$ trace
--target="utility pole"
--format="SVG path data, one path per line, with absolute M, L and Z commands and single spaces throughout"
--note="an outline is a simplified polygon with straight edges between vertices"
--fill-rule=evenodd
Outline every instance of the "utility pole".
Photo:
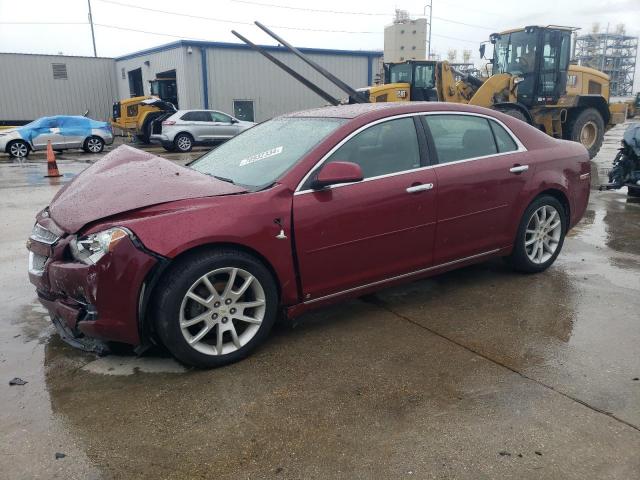
M 97 53 L 95 39 L 93 20 L 92 16 L 91 5 L 91 0 L 87 0 L 88 2 L 88 19 L 90 24 L 91 30 L 92 41 L 93 45 L 94 57 L 97 57 Z
M 429 60 L 431 56 L 431 41 L 432 19 L 432 6 L 433 0 L 429 0 L 429 2 L 424 8 L 423 14 L 426 16 L 426 9 L 429 8 L 428 32 L 428 41 L 427 56 L 427 60 Z

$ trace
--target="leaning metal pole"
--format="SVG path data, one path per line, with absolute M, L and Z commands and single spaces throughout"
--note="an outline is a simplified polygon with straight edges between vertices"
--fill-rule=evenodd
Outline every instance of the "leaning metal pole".
M 347 94 L 355 103 L 369 103 L 369 100 L 354 89 L 309 58 L 293 46 L 273 32 L 268 28 L 256 20 L 255 24 L 266 33 L 288 49 L 297 56 Z
M 97 53 L 95 40 L 94 27 L 91 8 L 91 0 L 88 0 L 88 19 L 90 24 L 92 40 L 93 45 L 94 57 L 97 57 Z
M 304 77 L 293 70 L 282 62 L 271 55 L 263 49 L 246 38 L 234 30 L 231 30 L 233 34 L 253 49 L 264 56 L 276 65 L 317 94 L 325 100 L 333 105 L 339 105 L 340 101 L 332 96 L 328 93 L 317 86 Z

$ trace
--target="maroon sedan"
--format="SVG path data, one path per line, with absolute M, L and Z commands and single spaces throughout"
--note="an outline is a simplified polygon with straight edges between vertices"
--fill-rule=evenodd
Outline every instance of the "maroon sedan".
M 578 143 L 556 140 L 518 120 L 488 109 L 439 103 L 392 103 L 329 107 L 290 114 L 259 124 L 185 167 L 131 148 L 120 147 L 87 169 L 58 193 L 49 206 L 39 213 L 29 241 L 29 277 L 63 338 L 78 347 L 94 349 L 109 341 L 129 343 L 142 350 L 151 343 L 160 342 L 183 363 L 206 367 L 223 365 L 242 358 L 266 338 L 280 311 L 291 318 L 315 307 L 495 257 L 506 257 L 513 267 L 524 272 L 541 272 L 550 266 L 560 252 L 566 232 L 582 218 L 589 196 L 590 161 L 586 149 Z

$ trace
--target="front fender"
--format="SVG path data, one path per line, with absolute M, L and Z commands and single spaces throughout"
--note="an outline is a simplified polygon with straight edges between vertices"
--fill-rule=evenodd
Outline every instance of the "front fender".
M 234 245 L 254 253 L 269 265 L 275 275 L 281 291 L 283 304 L 292 304 L 298 301 L 297 279 L 294 261 L 291 220 L 291 192 L 282 185 L 261 192 L 184 200 L 154 206 L 113 217 L 106 223 L 91 226 L 91 230 L 95 231 L 117 225 L 129 228 L 150 251 L 172 260 L 191 250 L 207 246 L 224 245 Z M 280 233 L 284 229 L 284 238 Z

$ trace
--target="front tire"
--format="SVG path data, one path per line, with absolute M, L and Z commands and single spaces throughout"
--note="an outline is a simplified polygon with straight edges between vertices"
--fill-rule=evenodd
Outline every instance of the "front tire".
M 568 223 L 564 207 L 554 196 L 544 195 L 537 198 L 529 205 L 524 213 L 519 226 L 512 253 L 507 259 L 515 270 L 527 273 L 539 273 L 551 266 L 561 251 L 566 233 Z
M 99 137 L 95 136 L 89 136 L 85 141 L 83 146 L 83 150 L 88 153 L 95 153 L 93 154 L 101 153 L 103 150 L 105 145 L 103 140 Z
M 194 144 L 193 138 L 190 134 L 186 133 L 179 133 L 174 139 L 174 145 L 176 150 L 182 153 L 186 153 L 191 151 L 193 147 L 193 142 Z
M 588 150 L 590 159 L 593 159 L 599 151 L 603 143 L 605 126 L 602 116 L 599 111 L 593 108 L 587 108 L 575 116 L 568 124 L 568 139 L 582 144 Z
M 522 121 L 528 124 L 530 123 L 528 118 L 527 117 L 522 111 L 517 108 L 499 108 L 498 111 L 512 117 Z
M 628 186 L 627 185 L 628 191 L 628 196 L 631 197 L 637 198 L 640 197 L 640 187 Z
M 250 254 L 234 249 L 221 249 L 188 256 L 174 266 L 163 276 L 153 302 L 153 315 L 158 336 L 169 351 L 184 364 L 204 368 L 219 367 L 242 359 L 267 338 L 277 316 L 278 296 L 275 281 L 267 268 Z
M 11 157 L 18 158 L 24 158 L 28 156 L 30 151 L 29 145 L 25 142 L 21 140 L 17 140 L 10 143 L 7 148 L 7 151 Z

